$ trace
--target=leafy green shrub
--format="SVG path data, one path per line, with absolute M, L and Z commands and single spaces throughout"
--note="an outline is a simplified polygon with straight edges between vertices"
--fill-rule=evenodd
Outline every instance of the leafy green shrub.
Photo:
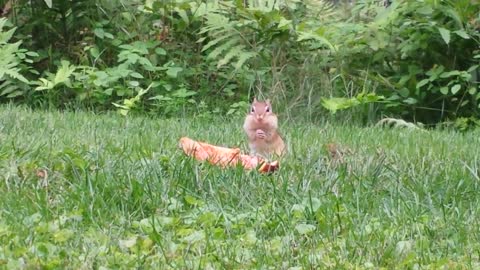
M 24 41 L 24 46 L 38 53 L 40 57 L 35 63 L 35 67 L 40 70 L 48 69 L 55 66 L 57 60 L 63 58 L 68 58 L 75 59 L 77 64 L 86 55 L 83 50 L 84 44 L 91 42 L 91 34 L 90 27 L 93 22 L 102 18 L 101 10 L 105 11 L 105 8 L 101 9 L 99 7 L 104 7 L 106 1 L 101 1 L 100 6 L 96 3 L 100 1 L 86 0 L 69 1 L 67 0 L 43 0 L 35 1 L 20 0 L 16 1 L 10 1 L 14 11 L 10 21 L 19 27 L 15 37 Z M 116 7 L 122 7 L 119 2 Z
M 6 18 L 0 18 L 0 100 L 8 100 L 21 97 L 29 93 L 29 85 L 30 81 L 22 74 L 31 71 L 30 65 L 32 62 L 31 58 L 39 56 L 35 53 L 19 47 L 22 45 L 22 41 L 18 41 L 14 43 L 11 43 L 12 36 L 17 28 L 14 27 L 7 31 L 3 31 L 8 22 Z
M 147 92 L 140 94 L 148 83 L 152 89 L 146 97 L 150 100 L 166 100 L 160 93 L 172 91 L 172 96 L 184 98 L 192 94 L 184 88 L 172 90 L 172 84 L 181 78 L 179 74 L 183 69 L 170 62 L 159 65 L 159 60 L 155 57 L 161 57 L 166 52 L 158 46 L 158 42 L 144 42 L 136 41 L 130 44 L 119 44 L 118 62 L 109 67 L 99 68 L 71 65 L 69 61 L 63 60 L 56 73 L 46 72 L 46 78 L 41 78 L 34 84 L 37 84 L 36 91 L 44 91 L 46 96 L 51 103 L 57 104 L 61 101 L 66 102 L 76 101 L 97 106 L 108 106 L 120 99 L 126 102 L 133 97 L 137 100 Z M 149 105 L 145 100 L 143 105 Z
M 27 40 L 26 45 L 37 50 L 42 55 L 34 67 L 43 71 L 38 80 L 33 80 L 35 100 L 57 107 L 69 106 L 73 104 L 104 109 L 114 108 L 112 103 L 120 103 L 135 97 L 150 84 L 152 89 L 143 98 L 140 107 L 157 109 L 161 111 L 167 111 L 189 99 L 195 93 L 190 88 L 191 78 L 187 82 L 187 76 L 201 76 L 200 72 L 192 72 L 183 54 L 179 55 L 171 52 L 179 51 L 176 43 L 154 37 L 158 32 L 154 25 L 159 21 L 155 16 L 137 7 L 141 1 L 126 1 L 120 2 L 103 1 L 97 4 L 92 1 L 84 0 L 74 2 L 68 1 L 38 1 L 33 2 L 19 1 L 14 4 L 18 14 L 14 19 L 17 23 L 21 21 L 27 22 L 15 38 Z M 5 95 L 19 94 L 9 88 Z M 32 34 L 32 38 L 25 38 Z M 23 55 L 20 50 L 18 56 Z M 195 44 L 194 40 L 189 44 Z
M 326 109 L 333 111 L 355 108 L 351 115 L 359 115 L 370 120 L 386 115 L 391 117 L 424 122 L 437 122 L 459 117 L 469 119 L 478 117 L 480 92 L 478 88 L 480 28 L 479 4 L 468 0 L 452 1 L 395 1 L 387 8 L 378 0 L 356 1 L 351 10 L 347 1 L 281 1 L 259 0 L 254 1 L 130 0 L 119 2 L 82 0 L 74 3 L 70 1 L 15 1 L 15 24 L 26 23 L 13 38 L 28 40 L 24 45 L 39 52 L 41 60 L 32 65 L 43 73 L 33 80 L 37 91 L 5 92 L 14 96 L 29 93 L 30 99 L 58 106 L 73 104 L 103 109 L 119 108 L 123 114 L 137 110 L 170 115 L 185 111 L 201 113 L 240 113 L 251 95 L 267 96 L 274 100 L 278 111 L 302 110 L 302 115 L 321 115 Z
M 478 116 L 480 100 L 478 78 L 480 53 L 479 49 L 480 39 L 478 20 L 479 3 L 465 0 L 455 1 L 396 1 L 387 9 L 373 5 L 365 5 L 366 1 L 361 1 L 354 12 L 356 20 L 349 23 L 338 25 L 325 35 L 329 41 L 335 44 L 339 71 L 341 75 L 350 79 L 360 85 L 370 84 L 370 90 L 386 98 L 381 104 L 382 113 L 398 115 L 410 119 L 431 122 L 443 121 L 448 118 Z M 374 14 L 373 19 L 365 18 L 364 14 Z M 367 91 L 362 87 L 358 87 L 360 92 Z M 368 20 L 364 24 L 357 20 Z
M 306 63 L 304 59 L 311 59 L 312 48 L 296 41 L 305 38 L 305 33 L 299 36 L 296 29 L 302 20 L 315 20 L 320 11 L 327 7 L 321 22 L 331 17 L 333 8 L 320 1 L 207 1 L 200 3 L 192 0 L 172 1 L 125 1 L 121 3 L 105 1 L 95 4 L 91 1 L 84 0 L 74 4 L 68 1 L 44 2 L 17 1 L 18 21 L 22 18 L 27 23 L 17 37 L 26 38 L 32 31 L 37 33 L 28 45 L 39 50 L 42 60 L 34 65 L 44 71 L 35 83 L 37 99 L 55 106 L 67 106 L 72 103 L 92 107 L 106 109 L 135 100 L 135 106 L 128 109 L 150 110 L 164 114 L 170 114 L 186 109 L 191 111 L 208 110 L 214 113 L 239 113 L 250 93 L 265 95 L 278 99 L 291 100 L 298 105 L 306 95 L 312 96 L 314 85 L 322 83 L 323 78 L 318 76 L 318 64 L 313 61 Z M 80 16 L 78 22 L 73 19 L 76 15 Z M 148 92 L 139 95 L 143 90 L 149 88 Z
M 278 111 L 287 111 L 287 106 L 296 110 L 301 110 L 305 113 L 312 113 L 315 108 L 309 101 L 315 100 L 319 103 L 319 98 L 315 98 L 323 95 L 330 89 L 326 77 L 326 63 L 333 58 L 318 51 L 318 47 L 308 42 L 310 38 L 317 38 L 307 31 L 313 25 L 323 25 L 337 20 L 339 13 L 333 6 L 325 1 L 235 1 L 228 4 L 207 6 L 209 11 L 204 13 L 205 23 L 199 32 L 202 36 L 199 40 L 202 44 L 202 50 L 206 55 L 207 60 L 213 62 L 220 72 L 229 74 L 228 79 L 235 78 L 234 89 L 237 93 L 245 93 L 251 95 L 267 96 L 276 102 Z

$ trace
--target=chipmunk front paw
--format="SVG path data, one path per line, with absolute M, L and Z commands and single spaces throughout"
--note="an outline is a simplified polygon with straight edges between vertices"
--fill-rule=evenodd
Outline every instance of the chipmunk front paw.
M 259 129 L 257 129 L 256 132 L 256 138 L 260 139 L 264 139 L 266 138 L 266 134 L 263 130 Z

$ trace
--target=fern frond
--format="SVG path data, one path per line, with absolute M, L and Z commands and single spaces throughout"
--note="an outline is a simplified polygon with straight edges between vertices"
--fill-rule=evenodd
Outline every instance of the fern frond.
M 228 38 L 234 35 L 235 34 L 231 32 L 229 33 L 227 32 L 223 35 L 221 35 L 215 39 L 209 42 L 202 48 L 202 52 L 207 50 L 211 47 Z M 222 32 L 220 32 L 216 34 L 222 34 Z
M 0 64 L 4 65 L 5 63 L 9 63 L 14 62 L 18 60 L 15 53 L 19 51 L 19 47 L 21 43 L 21 41 L 18 41 L 18 42 L 11 44 L 6 44 L 0 47 Z
M 256 1 L 249 1 L 249 8 L 241 10 L 250 14 L 252 16 L 244 16 L 240 19 L 229 12 L 232 8 L 238 8 L 235 3 L 227 4 L 224 2 L 221 4 L 226 6 L 225 10 L 217 9 L 205 14 L 204 17 L 206 20 L 205 24 L 201 29 L 199 33 L 207 37 L 200 38 L 197 42 L 204 42 L 208 36 L 209 41 L 202 48 L 202 52 L 210 51 L 207 56 L 207 59 L 216 60 L 218 69 L 219 68 L 229 64 L 234 63 L 235 68 L 238 69 L 248 60 L 258 55 L 254 50 L 251 44 L 252 37 L 255 33 L 256 28 L 248 26 L 258 24 L 253 15 L 256 11 L 252 9 L 259 8 L 260 12 L 265 12 L 264 8 L 270 9 L 274 6 L 276 1 L 268 0 L 258 0 Z
M 12 80 L 7 80 L 0 84 L 0 97 L 13 98 L 20 96 L 24 94 L 24 91 L 20 88 L 18 83 Z
M 232 37 L 231 39 L 219 46 L 214 49 L 207 57 L 207 58 L 212 59 L 217 58 L 223 51 L 228 50 L 241 41 L 241 39 L 237 37 Z
M 2 31 L 4 26 L 5 26 L 6 21 L 7 23 L 7 19 L 6 17 L 2 17 L 1 19 L 0 17 L 0 31 Z
M 217 68 L 227 64 L 235 57 L 242 54 L 243 50 L 246 47 L 243 45 L 238 45 L 233 47 L 225 54 L 225 55 L 217 64 Z
M 249 59 L 257 56 L 257 53 L 251 52 L 243 52 L 238 56 L 238 60 L 234 66 L 236 70 L 240 69 L 244 64 Z
M 76 69 L 76 67 L 72 65 L 70 65 L 69 61 L 62 60 L 61 63 L 61 67 L 60 67 L 55 75 L 54 82 L 53 80 L 54 85 L 67 82 L 69 78 L 73 73 Z
M 273 10 L 278 10 L 280 7 L 280 2 L 284 2 L 286 1 L 268 0 L 256 0 L 254 1 L 248 1 L 249 3 L 249 9 L 264 12 L 269 12 Z
M 14 33 L 16 29 L 15 27 L 6 32 L 0 32 L 0 44 L 4 44 L 6 43 L 10 40 Z
M 4 96 L 12 92 L 16 89 L 17 89 L 16 85 L 10 80 L 7 80 L 0 84 L 0 96 Z
M 12 69 L 7 69 L 4 73 L 14 79 L 19 80 L 27 84 L 30 82 L 24 77 L 24 76 L 20 74 L 20 68 L 10 68 Z
M 339 18 L 342 16 L 339 16 L 340 12 L 331 1 L 319 0 L 305 0 L 304 3 L 307 7 L 306 19 L 307 18 L 312 19 L 315 19 L 319 21 L 332 21 L 333 18 Z

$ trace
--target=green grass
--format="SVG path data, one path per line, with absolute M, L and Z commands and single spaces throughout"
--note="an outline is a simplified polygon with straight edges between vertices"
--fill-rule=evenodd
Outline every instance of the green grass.
M 170 269 L 335 269 L 399 268 L 437 269 L 441 267 L 470 269 L 480 267 L 480 237 L 479 233 L 480 189 L 479 167 L 480 159 L 479 132 L 462 134 L 449 131 L 419 131 L 411 130 L 349 127 L 326 123 L 322 125 L 283 123 L 283 131 L 290 146 L 290 154 L 281 164 L 281 171 L 271 176 L 244 172 L 240 167 L 224 170 L 186 158 L 178 147 L 178 138 L 185 136 L 220 145 L 245 147 L 240 119 L 235 121 L 192 119 L 125 118 L 115 114 L 97 115 L 86 113 L 33 112 L 22 108 L 3 106 L 0 111 L 0 268 L 57 269 L 141 268 Z M 341 166 L 332 166 L 322 145 L 335 142 L 350 148 L 352 152 Z M 39 169 L 46 169 L 48 176 L 45 180 L 36 175 Z

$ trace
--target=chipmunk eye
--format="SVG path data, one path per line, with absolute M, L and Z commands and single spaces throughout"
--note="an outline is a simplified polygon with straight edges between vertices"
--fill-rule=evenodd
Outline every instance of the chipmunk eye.
M 268 107 L 266 107 L 266 112 L 270 112 L 270 108 Z
M 251 107 L 251 113 L 254 113 L 255 111 L 254 107 Z

